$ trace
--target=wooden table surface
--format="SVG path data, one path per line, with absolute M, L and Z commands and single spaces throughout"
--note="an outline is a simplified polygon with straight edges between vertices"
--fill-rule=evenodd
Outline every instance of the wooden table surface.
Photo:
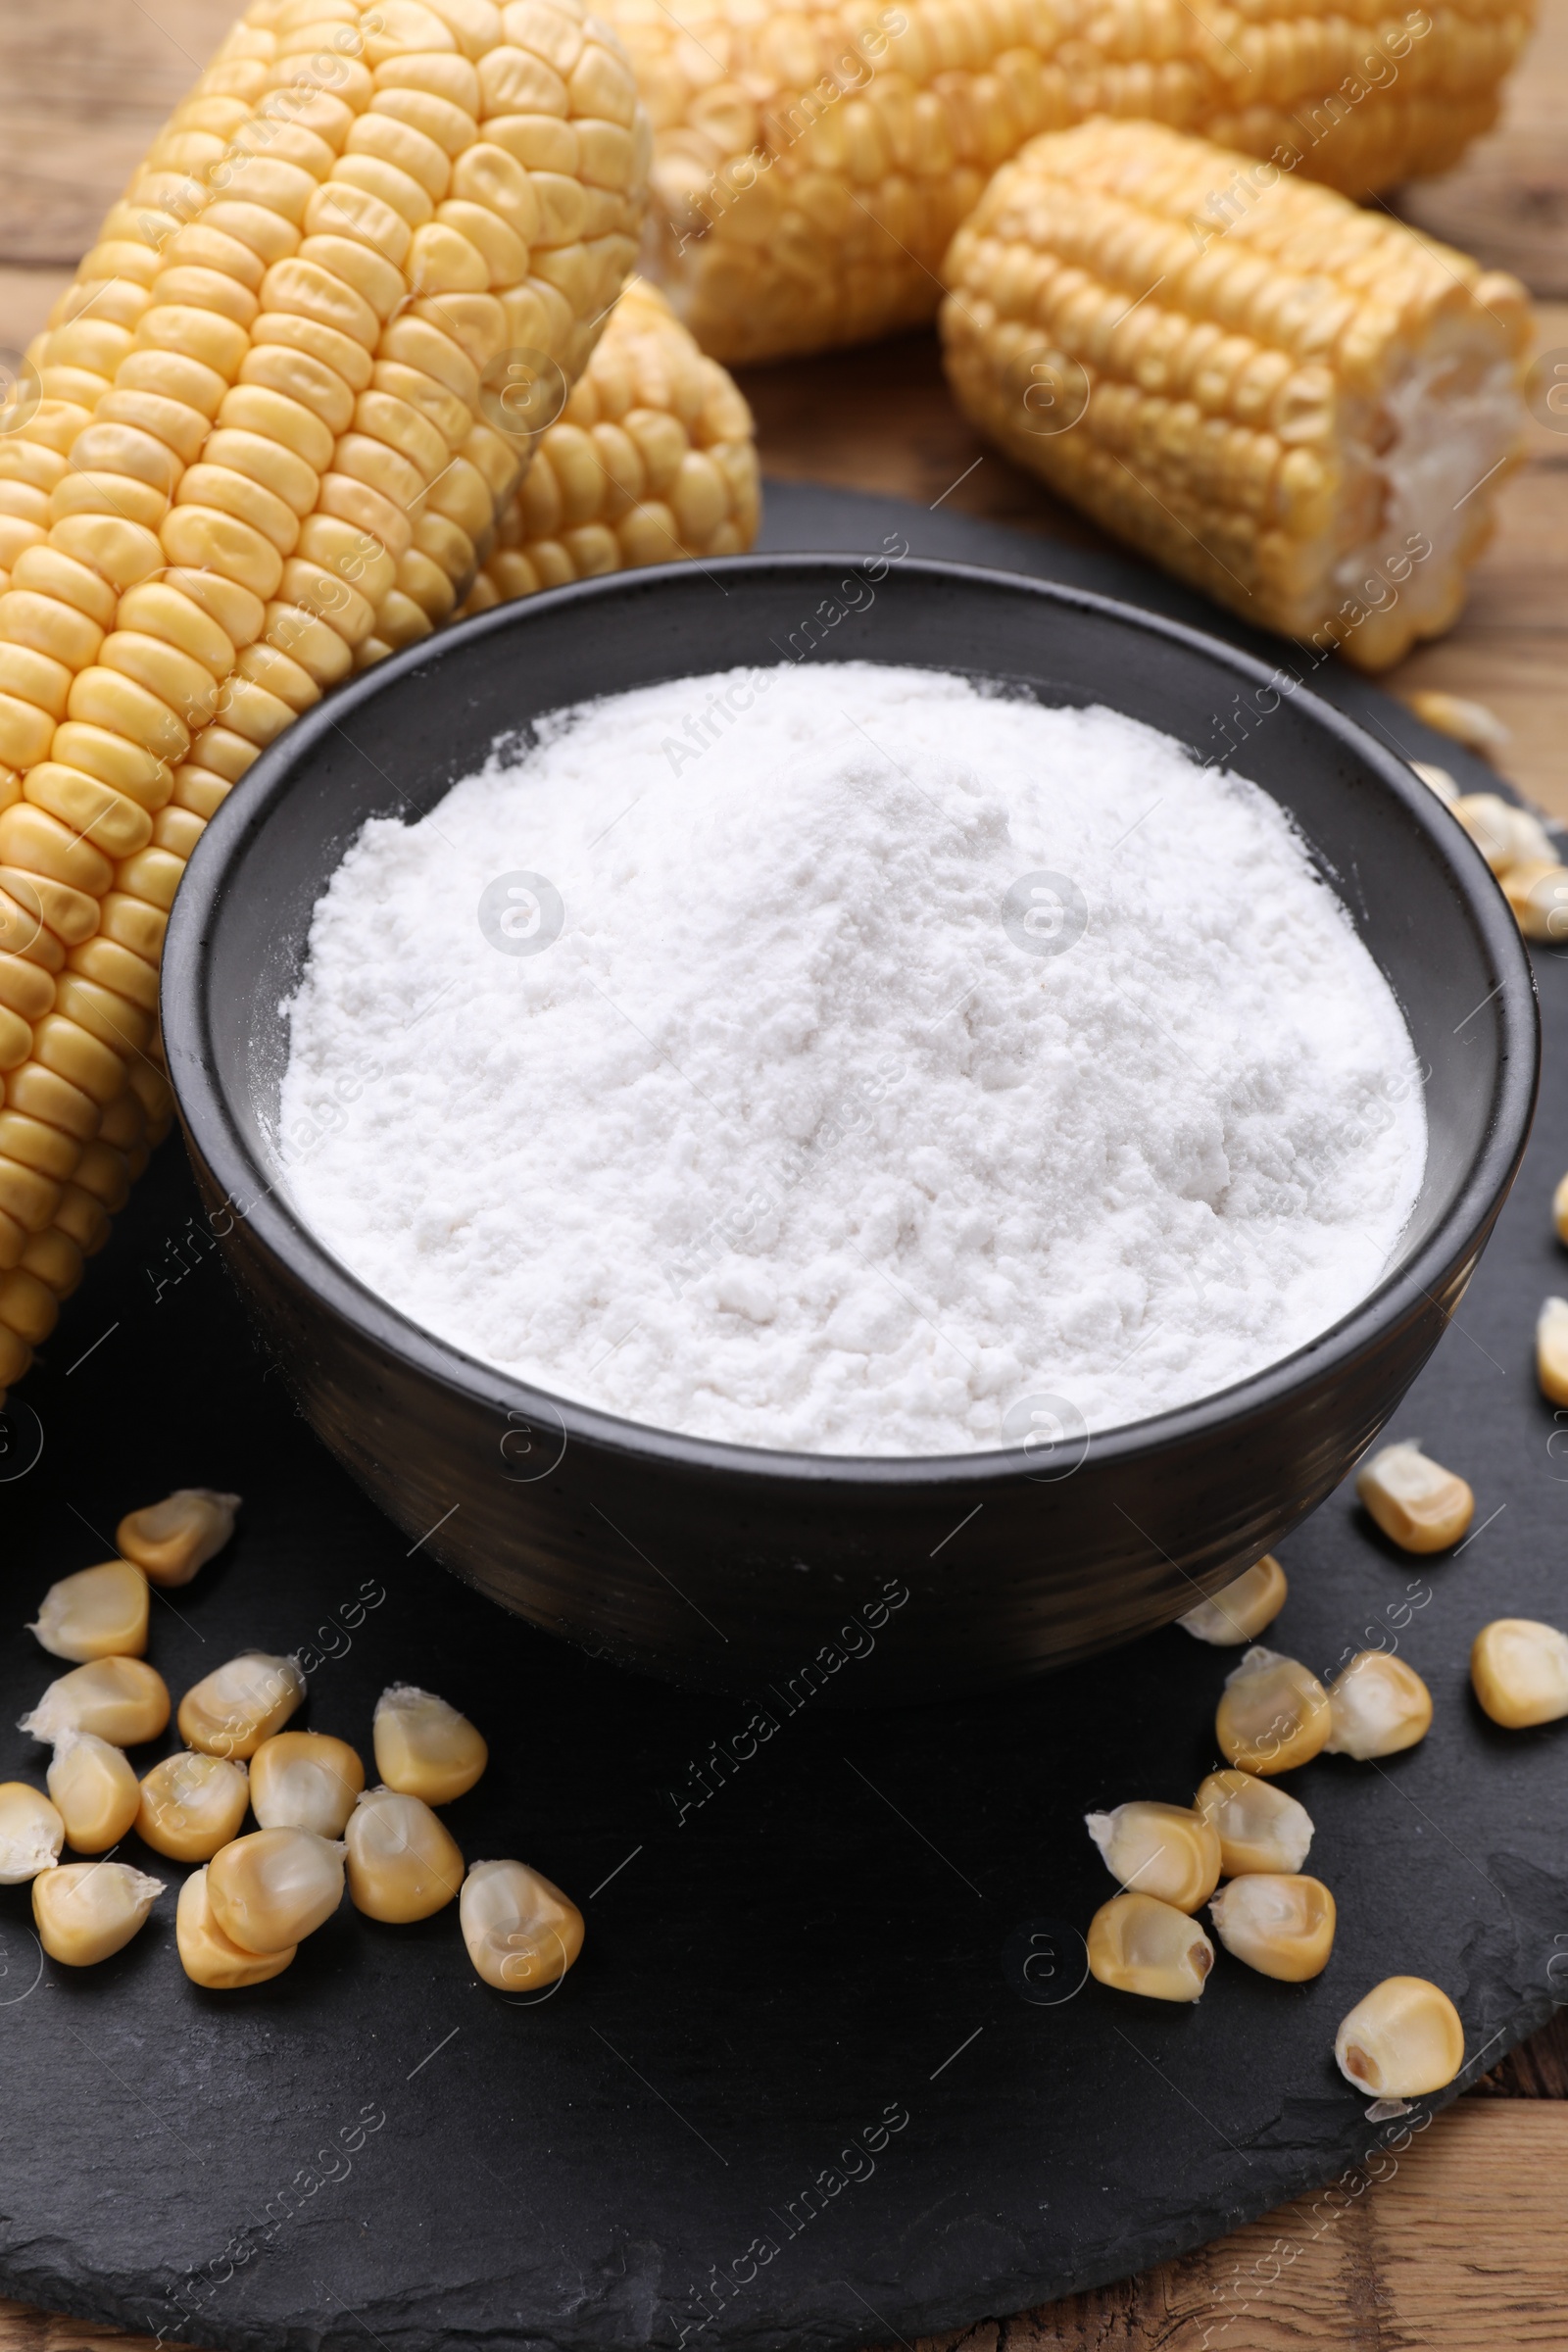
M 1562 2015 L 1446 2114 L 1375 2186 L 1351 2180 L 1328 2222 L 1304 2202 L 1153 2272 L 1042 2311 L 986 2321 L 941 2343 L 967 2352 L 1568 2352 L 1568 2025 Z M 34 334 L 132 167 L 231 19 L 228 0 L 0 0 L 0 347 L 19 349 Z M 938 502 L 1092 545 L 1098 535 L 976 437 L 950 407 L 930 336 L 909 336 L 864 351 L 745 373 L 767 471 Z M 1395 692 L 1434 686 L 1486 701 L 1512 730 L 1503 770 L 1545 808 L 1568 817 L 1568 416 L 1559 434 L 1536 424 L 1528 463 L 1503 489 L 1497 529 L 1457 628 L 1388 675 Z M 1409 218 L 1523 276 L 1540 298 L 1543 350 L 1568 355 L 1568 0 L 1545 0 L 1542 27 L 1512 86 L 1503 124 L 1448 178 L 1405 191 L 1397 205 Z M 142 2341 L 0 2300 L 0 2352 L 63 2352 L 102 2344 L 133 2352 Z

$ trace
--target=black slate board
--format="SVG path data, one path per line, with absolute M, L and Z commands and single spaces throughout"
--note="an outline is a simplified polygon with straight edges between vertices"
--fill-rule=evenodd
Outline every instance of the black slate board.
M 1489 1727 L 1467 1694 L 1466 1654 L 1476 1626 L 1502 1612 L 1563 1620 L 1568 1425 L 1535 1391 L 1530 1335 L 1541 1296 L 1568 1284 L 1547 1209 L 1568 1153 L 1568 968 L 1539 957 L 1548 1058 L 1536 1138 L 1496 1240 L 1397 1423 L 1473 1479 L 1477 1531 L 1454 1560 L 1396 1555 L 1338 1494 L 1283 1547 L 1293 1589 L 1276 1640 L 1325 1671 L 1360 1645 L 1394 1641 L 1432 1685 L 1438 1715 L 1423 1746 L 1379 1768 L 1323 1758 L 1291 1780 L 1319 1824 L 1311 1864 L 1337 1890 L 1342 1925 L 1327 1974 L 1302 1988 L 1264 1982 L 1223 1955 L 1197 2010 L 1141 2003 L 1085 1983 L 1080 1930 L 1110 1889 L 1080 1815 L 1135 1792 L 1184 1801 L 1212 1761 L 1211 1709 L 1230 1659 L 1172 1630 L 1061 1678 L 960 1708 L 818 1720 L 767 1698 L 778 1729 L 747 1755 L 747 1708 L 630 1680 L 510 1620 L 408 1547 L 327 1459 L 249 1334 L 204 1228 L 176 1142 L 165 1146 L 10 1414 L 0 1469 L 9 1621 L 20 1626 L 51 1578 L 106 1555 L 119 1513 L 181 1482 L 232 1486 L 247 1497 L 241 1536 L 194 1587 L 155 1603 L 152 1655 L 176 1692 L 239 1646 L 318 1652 L 305 1722 L 368 1744 L 371 1705 L 386 1681 L 415 1678 L 467 1708 L 493 1741 L 490 1774 L 448 1817 L 468 1857 L 518 1852 L 578 1895 L 589 1922 L 584 1959 L 554 1997 L 511 2002 L 475 1983 L 451 1911 L 414 1929 L 383 1929 L 345 1909 L 273 1984 L 229 1997 L 193 1989 L 172 1950 L 174 1867 L 125 1844 L 172 1886 L 140 1938 L 108 1965 L 79 1975 L 41 1960 L 24 1888 L 0 1891 L 0 2292 L 210 2347 L 662 2346 L 839 2347 L 956 2325 L 1103 2281 L 1186 2248 L 1401 2142 L 1442 2101 L 1374 2128 L 1328 2055 L 1337 2019 L 1374 1980 L 1398 1970 L 1433 1975 L 1459 2000 L 1474 2075 L 1545 2018 L 1568 1977 L 1568 1725 L 1511 1737 Z M 780 489 L 770 512 L 771 542 L 874 548 L 894 529 L 919 552 L 1149 583 L 1137 567 L 888 502 Z M 28 1635 L 0 1636 L 0 1722 L 9 1727 L 51 1675 Z M 1475 764 L 1356 680 L 1408 749 L 1478 782 Z M 0 1777 L 40 1777 L 41 1750 L 0 1730 Z M 1205 613 L 1161 582 L 1146 598 Z

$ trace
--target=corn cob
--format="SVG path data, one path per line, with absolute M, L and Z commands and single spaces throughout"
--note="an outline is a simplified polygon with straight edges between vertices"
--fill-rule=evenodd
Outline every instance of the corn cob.
M 350 668 L 362 648 L 404 642 L 463 598 L 527 457 L 528 441 L 480 418 L 483 371 L 518 353 L 568 381 L 582 367 L 634 253 L 648 145 L 628 66 L 573 0 L 257 0 L 109 220 L 56 321 L 32 353 L 43 398 L 5 455 L 7 585 L 0 599 L 0 1391 L 20 1375 L 171 1107 L 154 1039 L 158 957 L 173 890 L 207 818 L 265 745 Z
M 495 550 L 482 565 L 463 610 L 463 617 L 546 587 L 637 565 L 745 552 L 755 539 L 760 511 L 757 458 L 748 408 L 727 372 L 702 355 L 662 295 L 644 279 L 634 278 L 621 294 L 603 336 L 557 423 L 544 431 L 523 483 L 498 524 Z
M 1495 488 L 1519 451 L 1531 312 L 1522 286 L 1337 195 L 1158 125 L 1097 122 L 1035 141 L 1000 172 L 952 246 L 942 322 L 947 370 L 960 408 L 1012 457 L 1128 542 L 1256 624 L 1343 652 L 1360 667 L 1377 670 L 1451 623 L 1462 602 L 1464 570 L 1490 535 Z
M 707 352 L 729 363 L 764 360 L 875 337 L 934 316 L 945 248 L 993 171 L 1034 134 L 1102 114 L 1165 121 L 1358 194 L 1447 166 L 1495 116 L 1497 87 L 1531 28 L 1532 0 L 1472 0 L 1393 16 L 1362 0 L 1328 10 L 1295 0 L 837 0 L 809 15 L 759 9 L 748 0 L 607 0 L 606 13 L 631 54 L 656 133 L 649 265 Z

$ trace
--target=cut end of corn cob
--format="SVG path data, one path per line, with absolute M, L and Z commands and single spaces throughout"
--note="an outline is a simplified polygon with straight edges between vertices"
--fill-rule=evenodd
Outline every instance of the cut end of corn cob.
M 1419 1554 L 1436 1552 L 1456 1544 L 1471 1524 L 1475 1506 L 1474 1493 L 1465 1481 L 1423 1454 L 1419 1440 L 1398 1442 L 1379 1449 L 1360 1469 L 1355 1482 L 1358 1496 L 1381 1531 L 1402 1549 Z
M 1265 1554 L 1241 1576 L 1177 1620 L 1184 1631 L 1208 1644 L 1228 1646 L 1253 1641 L 1279 1614 L 1288 1596 L 1288 1584 L 1284 1570 L 1272 1555 Z
M 513 1859 L 474 1862 L 462 1886 L 459 1922 L 470 1959 L 481 1980 L 501 1991 L 536 1994 L 558 1984 L 577 1960 L 584 1938 L 584 1923 L 579 1909 L 545 1876 Z
M 709 352 L 733 362 L 772 359 L 887 334 L 931 317 L 946 241 L 974 206 L 989 175 L 1031 136 L 1100 116 L 1152 118 L 1357 194 L 1448 166 L 1495 114 L 1497 85 L 1524 41 L 1531 14 L 1502 0 L 1478 0 L 1463 13 L 1369 25 L 1278 0 L 1264 10 L 1226 7 L 1150 14 L 1126 0 L 1085 11 L 1023 0 L 983 9 L 968 0 L 878 7 L 873 0 L 835 0 L 810 16 L 756 10 L 729 0 L 610 0 L 606 12 L 630 51 L 655 129 L 649 262 Z M 1207 224 L 1217 232 L 1247 200 L 1226 185 Z
M 1087 1939 L 1089 1966 L 1097 1981 L 1110 1987 L 1182 2004 L 1199 2000 L 1213 1964 L 1213 1945 L 1195 1920 L 1176 1907 L 1141 1892 L 1124 1892 L 1103 1905 L 1092 1921 Z
M 1378 670 L 1451 624 L 1462 601 L 1465 569 L 1490 535 L 1494 492 L 1522 446 L 1530 312 L 1524 288 L 1328 190 L 1155 123 L 1098 122 L 1037 138 L 998 173 L 948 254 L 942 326 L 948 373 L 960 408 L 1015 460 L 1130 543 L 1250 620 Z
M 1320 1682 L 1299 1662 L 1258 1645 L 1250 1648 L 1228 1678 L 1216 1714 L 1216 1740 L 1232 1765 L 1258 1776 L 1272 1776 L 1291 1770 L 1322 1751 L 1332 1729 L 1331 1702 Z
M 1343 2020 L 1335 2039 L 1335 2056 L 1343 2076 L 1357 2088 L 1381 2099 L 1409 2099 L 1444 2088 L 1459 2073 L 1464 2061 L 1464 2030 L 1454 2005 L 1437 1985 L 1415 1977 L 1393 1977 L 1376 1985 Z
M 1507 1729 L 1529 1728 L 1568 1716 L 1568 1634 L 1536 1620 L 1499 1619 L 1484 1627 L 1473 1642 L 1470 1665 L 1472 1685 L 1480 1704 L 1493 1721 Z
M 707 559 L 744 553 L 755 541 L 760 518 L 759 468 L 749 409 L 732 380 L 717 362 L 705 358 L 661 292 L 640 277 L 623 289 L 584 373 L 557 421 L 544 430 L 520 488 L 497 525 L 494 549 L 482 565 L 459 617 L 575 579 L 686 558 Z

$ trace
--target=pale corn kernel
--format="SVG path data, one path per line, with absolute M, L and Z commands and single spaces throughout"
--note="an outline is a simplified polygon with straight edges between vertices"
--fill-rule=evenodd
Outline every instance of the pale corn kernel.
M 187 1750 L 164 1758 L 142 1779 L 136 1828 L 143 1841 L 162 1854 L 180 1861 L 207 1862 L 238 1836 L 250 1796 L 245 1764 Z
M 1462 794 L 1452 805 L 1452 812 L 1481 852 L 1494 875 L 1500 878 L 1523 866 L 1557 865 L 1552 843 L 1540 820 L 1532 812 L 1493 793 Z
M 1539 1621 L 1506 1617 L 1487 1624 L 1474 1639 L 1470 1662 L 1471 1682 L 1480 1705 L 1493 1721 L 1507 1729 L 1528 1728 L 1568 1716 L 1568 1634 Z
M 67 1731 L 57 1742 L 47 1776 L 49 1794 L 65 1825 L 66 1840 L 74 1851 L 87 1854 L 102 1853 L 117 1845 L 136 1821 L 140 1803 L 140 1786 L 131 1764 L 121 1749 L 95 1735 Z
M 1289 1983 L 1303 1982 L 1321 1973 L 1331 1955 L 1336 1924 L 1336 1908 L 1332 1892 L 1317 1879 L 1292 1874 L 1247 1874 L 1232 1881 L 1211 1901 L 1208 1909 L 1224 1948 L 1259 1973 Z
M 171 1587 L 186 1584 L 230 1540 L 241 1497 L 205 1489 L 177 1490 L 161 1501 L 130 1512 L 118 1525 L 116 1541 L 122 1552 L 140 1569 L 151 1583 Z
M 1293 1769 L 1319 1753 L 1329 1738 L 1332 1722 L 1330 1700 L 1320 1682 L 1302 1664 L 1259 1645 L 1249 1650 L 1228 1678 L 1216 1714 L 1216 1740 L 1232 1764 L 1258 1775 L 1270 1776 Z
M 379 1787 L 361 1795 L 346 1825 L 347 1872 L 350 1898 L 360 1911 L 379 1921 L 403 1924 L 427 1917 L 458 1897 L 465 1880 L 462 1851 L 431 1808 L 421 1799 Z
M 1419 1743 L 1430 1727 L 1433 1712 L 1431 1694 L 1422 1678 L 1403 1661 L 1385 1652 L 1367 1649 L 1353 1657 L 1329 1689 L 1333 1727 L 1324 1751 L 1365 1760 L 1390 1756 Z
M 344 1846 L 305 1831 L 288 1828 L 258 1831 L 225 1845 L 209 1865 L 208 1898 L 220 1929 L 244 1950 L 270 1955 L 293 1945 L 321 1926 L 339 1908 L 344 1886 Z
M 1213 1947 L 1200 1926 L 1184 1912 L 1150 1895 L 1132 1891 L 1115 1896 L 1096 1913 L 1087 1937 L 1089 1968 L 1098 1981 L 1114 1988 L 1173 2002 L 1195 2002 L 1200 1998 L 1213 1963 Z
M 1568 1243 L 1568 1174 L 1564 1174 L 1553 1193 L 1552 1211 L 1554 1229 L 1559 1240 Z
M 459 1919 L 469 1957 L 482 1981 L 503 1991 L 524 1992 L 555 1984 L 568 1971 L 580 1952 L 584 1936 L 584 1919 L 574 1904 L 545 1877 L 514 1860 L 475 1861 L 462 1887 Z
M 180 1703 L 177 1719 L 178 1731 L 189 1746 L 211 1754 L 249 1760 L 265 1740 L 279 1731 L 305 1698 L 305 1677 L 293 1658 L 249 1651 L 220 1666 L 186 1692 Z
M 1362 1467 L 1355 1478 L 1357 1494 L 1380 1529 L 1399 1547 L 1415 1553 L 1431 1553 L 1447 1547 L 1462 1538 L 1474 1515 L 1474 1494 L 1466 1481 L 1426 1457 L 1418 1441 L 1402 1441 L 1380 1448 Z
M 1516 864 L 1500 877 L 1501 886 L 1524 938 L 1540 942 L 1559 942 L 1568 931 L 1568 870 L 1554 857 Z
M 266 1955 L 252 1953 L 231 1940 L 213 1916 L 206 1866 L 190 1874 L 180 1890 L 176 1910 L 176 1947 L 186 1975 L 194 1983 L 208 1989 L 232 1989 L 256 1984 L 279 1976 L 293 1961 L 298 1947 L 292 1944 Z
M 89 1662 L 51 1683 L 36 1707 L 19 1721 L 19 1729 L 51 1745 L 69 1731 L 91 1733 L 121 1748 L 142 1744 L 162 1734 L 170 1716 L 170 1694 L 159 1673 L 140 1659 L 110 1657 Z
M 452 1801 L 475 1785 L 489 1760 L 486 1742 L 475 1727 L 447 1701 L 415 1686 L 395 1685 L 384 1690 L 373 1713 L 373 1744 L 376 1767 L 384 1785 L 398 1793 L 415 1795 L 433 1805 Z
M 70 1575 L 51 1586 L 40 1604 L 37 1621 L 28 1627 L 44 1649 L 59 1657 L 84 1662 L 110 1655 L 141 1657 L 148 1639 L 149 1589 L 142 1571 L 125 1560 L 115 1560 Z
M 1085 1815 L 1086 1826 L 1111 1873 L 1125 1886 L 1153 1896 L 1191 1914 L 1213 1892 L 1221 1874 L 1220 1840 L 1212 1827 L 1195 1810 L 1153 1801 L 1134 1800 L 1120 1805 L 1111 1812 Z
M 1240 1576 L 1176 1620 L 1191 1636 L 1212 1645 L 1232 1645 L 1253 1641 L 1279 1614 L 1288 1596 L 1288 1585 L 1284 1570 L 1273 1555 L 1265 1554 Z
M 1467 747 L 1491 757 L 1500 752 L 1511 739 L 1510 731 L 1489 707 L 1477 701 L 1435 690 L 1422 690 L 1406 694 L 1402 699 L 1422 721 Z
M 26 1784 L 13 1781 L 0 1784 L 0 1885 L 19 1885 L 57 1865 L 65 1835 L 65 1826 L 56 1808 L 43 1793 Z
M 300 1828 L 330 1840 L 341 1837 L 365 1783 L 365 1769 L 359 1754 L 347 1741 L 323 1734 L 283 1732 L 264 1741 L 250 1761 L 250 1804 L 261 1828 Z
M 1299 1872 L 1310 1848 L 1314 1825 L 1306 1809 L 1294 1797 L 1250 1773 L 1235 1769 L 1210 1774 L 1201 1784 L 1194 1799 L 1194 1809 L 1209 1821 L 1220 1840 L 1222 1874 L 1230 1878 L 1256 1873 L 1293 1875 Z
M 1342 2073 L 1354 2086 L 1379 2098 L 1409 2099 L 1441 2089 L 1453 2080 L 1464 2063 L 1464 2029 L 1453 2003 L 1437 1985 L 1415 1977 L 1397 1976 L 1381 1982 L 1344 2017 L 1335 2039 L 1335 2057 Z
M 1553 1403 L 1568 1404 L 1568 1300 L 1553 1296 L 1544 1302 L 1538 1318 L 1536 1340 L 1538 1381 L 1544 1395 Z
M 43 1872 L 32 1881 L 33 1915 L 41 1946 L 52 1959 L 73 1967 L 101 1963 L 127 1944 L 146 1921 L 154 1901 L 165 1891 L 164 1884 L 122 1862 L 100 1861 L 68 1865 Z

